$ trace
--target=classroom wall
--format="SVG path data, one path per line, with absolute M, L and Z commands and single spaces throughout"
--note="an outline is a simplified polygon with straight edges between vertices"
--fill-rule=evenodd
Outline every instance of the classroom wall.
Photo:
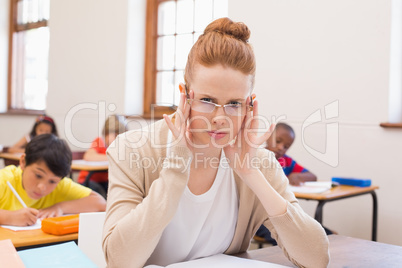
M 114 113 L 132 115 L 138 115 L 142 113 L 143 107 L 143 76 L 145 37 L 145 0 L 137 1 L 89 0 L 84 1 L 74 0 L 51 1 L 49 26 L 50 30 L 49 72 L 49 87 L 46 112 L 54 117 L 61 137 L 66 138 L 73 150 L 86 150 L 93 139 L 101 133 L 106 117 Z M 4 116 L 0 116 L 1 125 L 13 125 L 14 132 L 20 134 L 11 136 L 4 132 L 0 133 L 0 144 L 10 145 L 16 142 L 22 135 L 30 130 L 36 116 Z M 0 89 L 0 94 L 5 91 Z
M 257 58 L 257 70 L 255 91 L 260 102 L 260 113 L 270 118 L 274 117 L 286 116 L 286 121 L 294 127 L 296 132 L 296 140 L 288 153 L 318 176 L 319 180 L 329 180 L 334 176 L 361 178 L 370 178 L 374 184 L 381 186 L 378 192 L 379 210 L 378 241 L 402 246 L 402 231 L 399 227 L 402 223 L 402 207 L 398 206 L 398 198 L 402 184 L 399 168 L 402 157 L 402 129 L 385 129 L 380 127 L 378 123 L 388 121 L 388 94 L 389 84 L 391 0 L 353 0 L 327 1 L 313 0 L 297 1 L 283 0 L 251 1 L 229 0 L 229 16 L 235 20 L 244 21 L 251 29 L 251 43 L 254 47 Z M 368 195 L 326 204 L 324 208 L 324 224 L 343 235 L 367 239 L 371 238 L 371 221 L 372 205 L 371 196 Z M 315 202 L 301 201 L 302 205 L 312 216 L 316 206 Z M 306 126 L 316 120 L 310 115 L 316 115 L 317 123 Z M 302 140 L 303 123 L 305 124 L 304 135 Z
M 379 214 L 378 241 L 402 246 L 402 231 L 397 226 L 402 225 L 402 208 L 397 205 L 402 182 L 398 169 L 401 158 L 402 145 L 401 140 L 402 130 L 382 129 L 378 124 L 388 119 L 388 95 L 391 0 L 349 0 L 330 1 L 310 0 L 298 1 L 282 0 L 250 1 L 229 0 L 229 14 L 233 19 L 246 22 L 252 32 L 251 40 L 257 57 L 257 72 L 255 92 L 261 104 L 260 113 L 268 117 L 285 115 L 296 132 L 296 141 L 288 153 L 319 176 L 319 180 L 329 180 L 333 176 L 369 178 L 378 186 Z M 56 118 L 61 136 L 73 135 L 69 142 L 73 149 L 84 147 L 99 133 L 104 116 L 113 112 L 135 114 L 142 110 L 142 84 L 143 60 L 144 40 L 142 35 L 145 17 L 145 0 L 134 1 L 90 0 L 60 0 L 51 2 L 49 80 L 48 113 Z M 370 240 L 371 220 L 371 200 L 369 195 L 325 204 L 324 215 L 324 224 L 342 234 Z M 9 126 L 12 132 L 0 131 L 0 144 L 12 144 L 31 128 L 35 116 L 8 116 L 0 115 L 0 127 Z M 315 122 L 311 115 L 320 115 L 315 111 L 321 111 L 322 122 L 315 123 L 305 128 L 302 140 L 302 127 L 305 122 Z M 307 212 L 313 216 L 316 202 L 300 202 Z M 327 133 L 331 134 L 328 143 L 326 139 Z M 327 116 L 323 111 L 327 105 Z

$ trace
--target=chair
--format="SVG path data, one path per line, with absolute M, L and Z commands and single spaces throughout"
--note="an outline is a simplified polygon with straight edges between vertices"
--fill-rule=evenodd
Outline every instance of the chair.
M 251 242 L 254 243 L 258 244 L 258 248 L 260 249 L 264 247 L 264 245 L 268 245 L 272 246 L 272 244 L 264 239 L 265 238 L 255 235 L 252 240 Z
M 83 159 L 83 157 L 85 153 L 85 151 L 73 151 L 72 154 L 72 160 L 76 160 Z
M 85 153 L 85 151 L 72 151 L 72 160 L 78 160 L 83 159 L 83 157 Z M 78 171 L 74 170 L 70 170 L 70 178 L 73 178 L 73 173 Z
M 99 267 L 107 267 L 103 252 L 102 247 L 102 237 L 103 225 L 105 217 L 105 212 L 93 212 L 91 213 L 81 213 L 79 217 L 79 226 L 78 243 L 78 247 Z
M 92 171 L 90 171 L 87 176 L 85 180 L 82 184 L 87 187 L 97 192 L 101 195 L 106 199 L 107 198 L 107 194 L 103 187 L 98 183 L 90 180 L 90 178 L 94 172 Z M 85 151 L 73 151 L 72 154 L 72 159 L 75 160 L 82 160 L 85 153 Z M 73 171 L 70 172 L 70 177 L 72 177 L 72 175 Z

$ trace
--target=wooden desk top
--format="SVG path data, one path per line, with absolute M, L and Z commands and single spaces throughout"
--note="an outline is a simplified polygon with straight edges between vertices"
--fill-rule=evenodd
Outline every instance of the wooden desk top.
M 15 231 L 5 228 L 0 227 L 0 240 L 11 239 L 12 243 L 16 248 L 20 247 L 24 247 L 45 244 L 54 243 L 67 241 L 78 240 L 78 233 L 67 234 L 61 236 L 57 236 L 45 233 L 41 229 L 29 230 L 19 231 Z
M 322 193 L 294 193 L 296 197 L 297 198 L 311 200 L 330 200 L 351 196 L 366 193 L 367 193 L 380 188 L 378 186 L 360 187 L 343 185 L 339 185 L 334 187 L 329 190 Z
M 102 161 L 97 163 L 96 161 L 91 161 L 77 160 L 73 160 L 72 162 L 71 169 L 77 171 L 82 171 L 80 170 L 87 171 L 107 171 L 108 169 L 108 165 L 104 163 L 107 161 Z
M 82 171 L 80 170 L 89 171 L 107 171 L 108 169 L 108 165 L 104 165 L 105 161 L 98 162 L 101 164 L 96 163 L 96 162 L 80 160 L 73 160 L 72 162 L 71 169 L 77 171 Z M 0 153 L 0 158 L 11 160 L 19 160 L 21 155 L 21 153 Z
M 23 153 L 0 153 L 0 158 L 11 160 L 19 160 L 22 154 Z
M 393 245 L 375 242 L 349 237 L 337 235 L 329 235 L 330 263 L 328 267 L 332 267 L 336 268 L 343 267 L 400 267 L 402 260 L 402 247 Z M 282 251 L 278 246 L 274 246 L 256 250 L 249 251 L 235 256 L 257 260 L 295 267 L 285 256 Z

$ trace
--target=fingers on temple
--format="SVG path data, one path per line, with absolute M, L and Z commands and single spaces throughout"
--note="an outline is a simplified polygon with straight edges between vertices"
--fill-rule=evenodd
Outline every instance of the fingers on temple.
M 190 104 L 185 100 L 187 100 L 186 97 L 186 95 L 184 99 L 185 103 L 184 117 L 185 121 L 188 117 L 190 112 Z M 192 90 L 190 90 L 189 97 L 190 95 L 190 99 L 192 99 L 194 96 L 194 94 Z

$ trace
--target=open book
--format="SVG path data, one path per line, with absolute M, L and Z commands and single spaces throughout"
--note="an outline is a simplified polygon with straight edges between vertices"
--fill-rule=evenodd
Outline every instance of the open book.
M 184 262 L 177 263 L 166 266 L 172 268 L 205 268 L 205 267 L 212 268 L 241 268 L 245 267 L 262 268 L 279 268 L 288 267 L 282 265 L 265 262 L 248 259 L 241 258 L 223 254 L 218 254 L 212 256 Z M 144 268 L 159 268 L 164 266 L 153 265 L 149 265 Z
M 332 187 L 332 183 L 331 181 L 325 182 L 327 181 L 308 181 L 310 182 L 306 182 L 300 186 L 293 186 L 291 185 L 289 186 L 291 191 L 293 192 L 302 193 L 321 193 L 331 189 Z

